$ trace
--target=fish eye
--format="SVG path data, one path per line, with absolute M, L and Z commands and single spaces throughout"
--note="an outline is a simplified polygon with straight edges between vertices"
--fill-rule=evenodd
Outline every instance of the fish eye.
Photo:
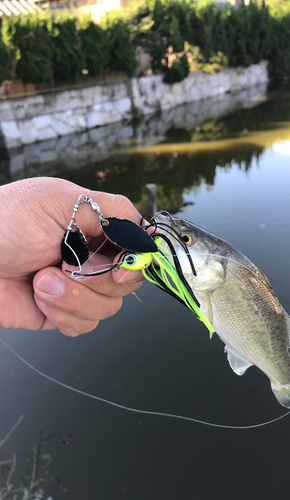
M 181 238 L 186 245 L 188 245 L 192 244 L 195 240 L 194 236 L 189 231 L 185 231 L 181 233 L 180 234 Z

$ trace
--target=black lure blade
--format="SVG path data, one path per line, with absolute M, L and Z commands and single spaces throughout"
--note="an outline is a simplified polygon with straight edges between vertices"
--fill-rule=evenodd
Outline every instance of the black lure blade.
M 76 226 L 74 226 L 74 231 L 65 232 L 62 240 L 61 247 L 61 255 L 63 260 L 69 265 L 78 266 L 83 264 L 88 259 L 89 255 L 89 250 L 87 241 L 84 235 L 80 229 Z M 71 249 L 71 247 L 79 259 L 79 263 Z
M 122 248 L 131 252 L 150 253 L 157 252 L 158 250 L 156 243 L 146 231 L 139 225 L 129 220 L 112 217 L 101 220 L 101 225 L 104 232 L 110 241 Z

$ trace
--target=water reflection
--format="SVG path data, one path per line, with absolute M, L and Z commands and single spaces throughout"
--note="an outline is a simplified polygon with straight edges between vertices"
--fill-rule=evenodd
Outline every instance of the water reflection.
M 127 174 L 130 169 L 134 170 L 135 184 L 142 180 L 155 182 L 153 165 L 150 156 L 140 164 L 140 158 L 133 155 L 119 157 L 118 153 L 123 153 L 129 149 L 162 144 L 192 142 L 203 140 L 218 140 L 234 136 L 237 131 L 232 124 L 238 121 L 243 130 L 250 110 L 265 101 L 266 85 L 246 90 L 239 93 L 227 94 L 166 111 L 159 115 L 148 115 L 138 124 L 119 123 L 104 127 L 93 129 L 86 132 L 30 145 L 12 150 L 7 153 L 2 152 L 0 156 L 0 169 L 2 182 L 10 181 L 31 176 L 44 175 L 65 177 L 95 189 L 106 189 L 110 191 L 123 192 L 123 186 L 127 185 L 126 192 L 137 203 L 141 198 L 140 188 L 135 190 L 133 181 L 131 190 Z M 220 119 L 232 112 L 232 119 Z M 107 175 L 111 184 L 113 176 L 114 182 L 111 187 L 106 180 Z M 195 182 L 198 181 L 199 173 L 197 169 Z M 214 178 L 214 172 L 205 178 Z M 156 165 L 158 171 L 162 165 Z M 237 121 L 234 114 L 238 113 Z M 175 162 L 176 150 L 173 155 Z M 163 188 L 167 188 L 166 183 Z
M 175 213 L 183 207 L 183 191 L 200 186 L 204 181 L 209 187 L 214 184 L 217 167 L 230 168 L 234 163 L 244 170 L 249 170 L 253 161 L 257 162 L 265 149 L 273 146 L 276 141 L 290 139 L 290 103 L 289 94 L 285 94 L 284 99 L 277 100 L 275 94 L 265 99 L 266 86 L 265 85 L 235 94 L 231 94 L 189 104 L 154 116 L 150 115 L 138 124 L 116 124 L 91 130 L 82 134 L 64 137 L 1 153 L 0 164 L 1 183 L 31 176 L 45 175 L 62 177 L 92 189 L 125 194 L 130 198 L 141 212 L 146 213 L 145 183 L 153 182 L 157 184 L 158 206 Z

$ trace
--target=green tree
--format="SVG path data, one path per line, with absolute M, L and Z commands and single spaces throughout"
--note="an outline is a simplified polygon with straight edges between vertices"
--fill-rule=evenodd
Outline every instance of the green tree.
M 258 5 L 262 5 L 263 3 L 269 7 L 270 14 L 274 17 L 280 18 L 286 16 L 290 14 L 290 4 L 289 0 L 257 0 Z
M 133 35 L 133 41 L 135 46 L 141 46 L 145 51 L 151 55 L 153 72 L 158 72 L 163 71 L 164 66 L 162 61 L 170 46 L 173 46 L 173 51 L 178 53 L 183 51 L 185 41 L 192 42 L 191 13 L 194 2 L 187 0 L 149 0 L 140 5 L 138 12 L 135 11 L 130 20 L 131 31 Z
M 10 52 L 0 36 L 0 87 L 5 80 L 11 80 L 12 65 L 13 57 L 13 53 Z
M 2 30 L 3 38 L 10 48 L 15 51 L 18 61 L 16 65 L 16 74 L 26 83 L 30 82 L 35 83 L 48 81 L 52 79 L 52 75 L 51 61 L 54 49 L 50 30 L 51 24 L 51 15 L 48 13 L 41 15 L 31 13 L 26 17 L 22 16 L 16 17 L 12 16 L 8 18 L 3 19 L 3 25 Z
M 290 39 L 289 35 L 290 31 L 290 15 L 280 18 L 274 18 L 272 22 L 273 23 L 272 36 L 272 47 L 269 56 L 269 75 L 272 80 L 282 80 L 290 78 Z
M 107 35 L 109 54 L 109 66 L 111 70 L 124 71 L 128 77 L 133 76 L 138 64 L 135 49 L 131 39 L 129 26 L 127 18 L 117 11 L 111 11 L 105 18 L 102 25 L 106 31 Z
M 88 25 L 85 29 L 81 29 L 79 32 L 81 43 L 81 49 L 83 53 L 84 59 L 85 68 L 89 71 L 89 76 L 95 77 L 102 73 L 109 64 L 109 55 L 108 40 L 107 33 L 98 25 L 90 21 Z
M 188 60 L 186 54 L 183 54 L 181 57 L 174 61 L 171 67 L 169 68 L 167 67 L 165 71 L 164 82 L 170 84 L 181 81 L 188 76 L 189 72 L 189 65 Z
M 53 67 L 55 79 L 61 81 L 72 83 L 76 82 L 82 75 L 82 71 L 85 67 L 85 58 L 80 45 L 81 41 L 76 26 L 77 20 L 75 16 L 68 13 L 66 13 L 57 18 L 53 25 L 54 33 L 55 36 L 53 38 L 54 46 Z

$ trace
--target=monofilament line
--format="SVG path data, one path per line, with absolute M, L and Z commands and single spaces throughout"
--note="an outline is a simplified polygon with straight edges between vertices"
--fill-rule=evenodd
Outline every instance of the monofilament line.
M 125 406 L 103 398 L 98 396 L 93 395 L 67 385 L 47 375 L 34 367 L 24 359 L 11 347 L 2 339 L 0 337 L 0 342 L 18 358 L 23 363 L 35 372 L 50 381 L 69 390 L 90 398 L 120 409 L 140 414 L 164 417 L 186 421 L 200 424 L 212 427 L 227 429 L 239 429 L 237 430 L 253 429 L 265 426 L 276 422 L 284 418 L 290 414 L 290 411 L 278 417 L 268 421 L 257 424 L 241 426 L 218 424 L 197 419 L 190 417 L 174 414 L 152 411 L 137 409 Z

